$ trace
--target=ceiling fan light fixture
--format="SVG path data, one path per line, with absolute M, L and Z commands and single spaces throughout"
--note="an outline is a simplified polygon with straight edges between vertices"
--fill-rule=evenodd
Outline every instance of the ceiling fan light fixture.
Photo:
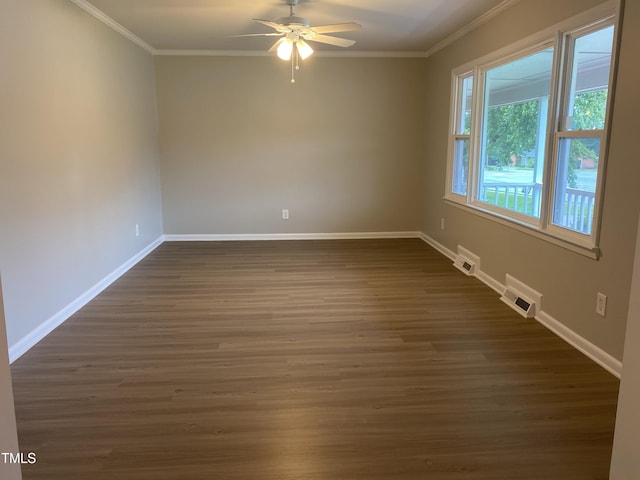
M 312 47 L 303 40 L 298 40 L 296 44 L 296 47 L 301 59 L 304 60 L 314 53 L 314 51 Z
M 352 31 L 361 29 L 360 23 L 352 22 L 312 26 L 306 18 L 295 16 L 294 8 L 300 0 L 285 0 L 291 13 L 288 17 L 282 17 L 272 21 L 261 19 L 254 19 L 257 23 L 273 28 L 274 32 L 237 35 L 235 37 L 273 36 L 280 37 L 269 49 L 269 53 L 276 53 L 280 60 L 291 62 L 291 83 L 295 83 L 295 71 L 300 69 L 299 61 L 304 60 L 313 54 L 314 50 L 305 40 L 341 47 L 352 47 L 356 41 L 326 34 Z
M 277 56 L 281 59 L 287 61 L 291 59 L 293 50 L 293 41 L 289 38 L 283 38 L 277 48 Z

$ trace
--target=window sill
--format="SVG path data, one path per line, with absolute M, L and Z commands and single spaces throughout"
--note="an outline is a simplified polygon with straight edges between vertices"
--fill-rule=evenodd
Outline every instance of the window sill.
M 475 205 L 463 204 L 458 201 L 445 196 L 444 199 L 445 203 L 452 206 L 467 212 L 527 234 L 552 244 L 582 255 L 595 260 L 599 259 L 601 255 L 599 247 L 590 247 L 570 241 L 540 230 L 535 227 L 508 217 L 504 216 L 492 211 L 483 209 Z

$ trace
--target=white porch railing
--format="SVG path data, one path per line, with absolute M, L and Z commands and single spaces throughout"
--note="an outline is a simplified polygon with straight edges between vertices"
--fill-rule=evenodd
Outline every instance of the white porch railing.
M 479 199 L 487 203 L 537 218 L 540 216 L 542 184 L 487 183 L 481 184 Z M 562 198 L 562 204 L 556 203 L 554 207 L 553 223 L 559 226 L 589 235 L 592 229 L 595 201 L 595 192 L 567 188 L 562 192 L 557 197 Z
M 587 235 L 591 234 L 595 202 L 595 193 L 593 192 L 567 188 L 562 196 L 564 202 L 555 211 L 553 222 L 558 225 Z
M 542 187 L 540 184 L 487 183 L 486 183 L 481 185 L 481 190 L 479 198 L 483 201 L 500 207 L 535 217 L 540 217 L 540 198 Z

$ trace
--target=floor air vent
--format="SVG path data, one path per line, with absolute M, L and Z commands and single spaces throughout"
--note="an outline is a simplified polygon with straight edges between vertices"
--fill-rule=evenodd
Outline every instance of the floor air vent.
M 467 275 L 472 276 L 476 275 L 476 270 L 479 269 L 479 257 L 473 254 L 469 251 L 458 245 L 458 253 L 454 261 L 454 266 L 461 271 Z
M 506 279 L 506 287 L 501 299 L 504 303 L 508 305 L 525 318 L 533 318 L 536 314 L 542 310 L 542 295 L 511 276 L 507 274 Z

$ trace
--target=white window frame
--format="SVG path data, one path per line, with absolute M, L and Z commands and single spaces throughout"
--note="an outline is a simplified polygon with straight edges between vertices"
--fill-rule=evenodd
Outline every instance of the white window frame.
M 547 228 L 550 233 L 555 236 L 563 236 L 575 243 L 579 244 L 584 243 L 584 235 L 556 225 L 553 221 L 553 198 L 555 198 L 556 188 L 557 163 L 561 139 L 596 138 L 600 140 L 600 149 L 599 156 L 602 160 L 598 164 L 596 182 L 594 209 L 590 242 L 586 247 L 597 247 L 599 242 L 602 200 L 602 196 L 607 158 L 607 151 L 612 105 L 614 73 L 615 67 L 616 31 L 617 27 L 615 18 L 605 18 L 588 25 L 566 32 L 563 39 L 565 52 L 564 62 L 566 66 L 563 72 L 562 85 L 563 92 L 571 92 L 572 73 L 570 62 L 573 58 L 574 53 L 573 48 L 577 38 L 610 26 L 614 26 L 614 43 L 612 53 L 613 61 L 609 76 L 605 123 L 603 129 L 589 130 L 576 130 L 567 128 L 566 123 L 569 95 L 564 95 L 558 107 L 557 127 L 554 134 L 551 158 L 555 167 L 551 172 L 547 210 L 548 223 Z
M 472 103 L 471 120 L 471 132 L 468 134 L 462 134 L 458 133 L 458 125 L 461 117 L 463 101 L 462 102 L 463 83 L 466 78 L 472 77 L 473 81 L 472 90 L 472 98 L 476 98 L 476 90 L 477 86 L 473 69 L 462 70 L 458 73 L 457 71 L 452 77 L 453 106 L 451 110 L 452 117 L 450 122 L 449 143 L 448 149 L 450 159 L 447 163 L 447 187 L 446 192 L 460 201 L 468 196 L 469 192 L 472 187 L 471 183 L 473 179 L 467 171 L 467 195 L 462 195 L 454 192 L 455 158 L 455 146 L 457 141 L 466 139 L 469 140 L 469 159 L 468 166 L 470 169 L 473 150 L 475 143 L 471 139 L 474 129 L 475 110 Z
M 445 194 L 444 198 L 447 203 L 494 221 L 531 234 L 537 237 L 596 259 L 600 256 L 599 243 L 601 215 L 614 91 L 617 51 L 619 40 L 619 14 L 620 4 L 618 0 L 611 0 L 603 4 L 493 53 L 454 69 L 452 73 L 449 137 Z M 485 73 L 492 68 L 521 58 L 548 47 L 553 47 L 553 66 L 545 142 L 542 198 L 539 217 L 530 216 L 511 210 L 494 206 L 478 200 L 478 183 L 480 171 L 481 138 L 482 134 Z M 614 26 L 612 53 L 612 63 L 609 74 L 608 92 L 604 130 L 566 130 L 563 115 L 567 107 L 567 98 L 570 91 L 572 51 L 575 39 L 610 25 Z M 558 146 L 562 138 L 580 138 L 595 137 L 600 138 L 600 152 L 597 174 L 594 210 L 590 236 L 553 224 L 553 203 L 556 175 Z M 470 138 L 466 196 L 453 193 L 454 156 L 456 139 Z M 471 135 L 461 135 L 456 131 L 460 115 L 462 81 L 469 76 L 473 76 L 473 89 Z
M 476 108 L 478 116 L 475 121 L 477 137 L 476 148 L 480 154 L 483 133 L 485 105 L 484 93 L 485 89 L 485 78 L 487 71 L 508 63 L 513 62 L 551 47 L 555 47 L 555 41 L 552 37 L 504 57 L 477 66 L 477 82 L 478 86 Z M 541 214 L 539 218 L 533 217 L 502 207 L 489 204 L 478 199 L 478 188 L 480 176 L 480 162 L 478 156 L 473 163 L 473 182 L 472 194 L 468 201 L 473 207 L 491 212 L 497 215 L 512 219 L 518 223 L 540 229 L 543 228 L 544 221 L 543 214 L 545 208 L 541 206 Z M 553 79 L 555 78 L 557 69 L 557 50 L 554 48 L 549 96 L 549 106 L 552 107 L 556 94 L 556 90 Z M 551 127 L 552 117 L 551 112 L 554 108 L 549 108 L 548 113 L 544 152 L 545 160 L 549 157 L 546 153 L 550 150 L 549 136 L 552 131 Z M 548 175 L 549 162 L 545 161 L 543 176 L 546 182 Z

